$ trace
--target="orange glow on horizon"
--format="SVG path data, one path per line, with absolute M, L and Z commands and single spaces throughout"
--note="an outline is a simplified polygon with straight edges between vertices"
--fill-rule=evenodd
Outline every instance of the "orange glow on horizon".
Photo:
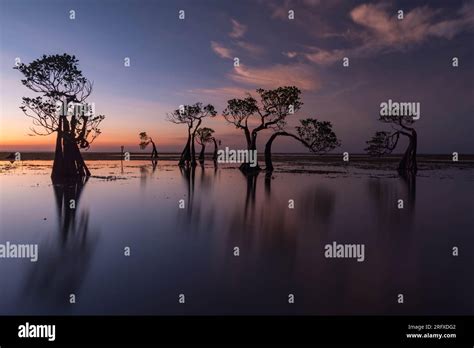
M 56 138 L 56 133 L 45 136 L 32 136 L 25 134 L 11 133 L 4 129 L 1 130 L 0 137 L 0 151 L 5 151 L 9 149 L 29 149 L 33 150 L 37 149 L 46 150 L 54 150 Z M 90 150 L 108 148 L 119 148 L 123 145 L 129 147 L 138 147 L 139 140 L 138 131 L 136 136 L 121 133 L 117 134 L 102 134 L 93 141 Z M 185 139 L 185 134 L 182 136 L 164 136 L 154 137 L 158 147 L 161 146 L 168 148 L 173 147 L 180 147 Z

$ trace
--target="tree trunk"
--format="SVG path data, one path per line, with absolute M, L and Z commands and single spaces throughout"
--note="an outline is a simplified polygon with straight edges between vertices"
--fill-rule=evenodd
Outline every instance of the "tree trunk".
M 247 149 L 250 149 L 251 147 L 251 138 L 249 129 L 246 126 L 244 129 L 244 132 L 247 144 Z
M 74 126 L 74 119 L 72 124 L 67 120 L 66 116 L 60 116 L 57 138 L 56 143 L 55 156 L 53 165 L 52 176 L 53 181 L 60 182 L 67 180 L 76 180 L 81 178 L 90 176 L 91 174 L 83 159 L 76 140 L 74 137 L 74 131 L 69 127 Z
M 179 165 L 182 166 L 189 161 L 189 150 L 191 138 L 191 133 L 189 127 L 188 130 L 188 137 L 187 142 L 181 154 Z
M 409 144 L 399 164 L 398 171 L 400 175 L 415 174 L 417 173 L 417 161 L 416 157 L 417 153 L 417 134 L 415 130 L 411 130 L 411 136 L 406 133 L 409 140 Z
M 273 142 L 276 138 L 278 136 L 288 136 L 293 138 L 299 141 L 304 145 L 307 146 L 304 141 L 299 138 L 293 134 L 284 131 L 280 131 L 280 132 L 273 133 L 272 135 L 267 142 L 265 146 L 265 163 L 266 167 L 265 169 L 267 173 L 271 173 L 274 169 L 272 162 L 272 155 L 271 151 Z
M 64 176 L 67 178 L 75 178 L 79 176 L 76 165 L 75 156 L 74 145 L 72 137 L 70 133 L 70 125 L 68 120 L 65 117 L 63 120 L 63 132 L 62 136 L 63 142 L 64 166 Z
M 197 165 L 195 153 L 195 139 L 196 133 L 200 126 L 203 120 L 199 119 L 197 124 L 194 128 L 191 139 L 191 164 L 192 166 L 196 166 Z
M 55 153 L 52 172 L 51 176 L 53 179 L 58 178 L 60 178 L 64 176 L 64 161 L 62 147 L 62 121 L 64 116 L 60 116 L 59 121 L 59 125 L 58 125 L 56 142 Z
M 249 134 L 248 129 L 244 129 L 248 132 L 246 132 L 247 145 L 248 151 L 255 151 L 257 148 L 256 142 L 257 136 L 257 132 L 253 131 L 251 135 Z M 256 162 L 257 162 L 255 167 L 251 167 L 249 163 L 242 163 L 240 166 L 240 170 L 248 174 L 256 173 L 256 172 L 260 171 L 260 168 L 258 162 L 258 156 Z
M 215 167 L 217 167 L 218 151 L 218 147 L 217 142 L 215 138 L 212 138 L 214 143 L 214 148 L 213 159 Z
M 196 166 L 197 164 L 195 154 L 195 135 L 193 132 L 191 140 L 191 164 L 192 166 Z
M 256 147 L 257 132 L 254 131 L 253 133 L 252 131 L 251 142 L 250 150 L 256 150 L 257 146 Z
M 199 157 L 199 162 L 202 164 L 204 164 L 205 158 L 205 148 L 206 146 L 203 142 L 201 149 Z
M 76 142 L 74 142 L 73 145 L 73 150 L 77 168 L 78 170 L 78 175 L 81 177 L 85 176 L 87 177 L 92 175 L 88 169 L 88 168 L 83 159 L 82 155 Z
M 158 154 L 155 143 L 154 143 L 152 139 L 151 142 L 153 148 L 151 156 L 152 159 L 156 159 L 158 158 Z

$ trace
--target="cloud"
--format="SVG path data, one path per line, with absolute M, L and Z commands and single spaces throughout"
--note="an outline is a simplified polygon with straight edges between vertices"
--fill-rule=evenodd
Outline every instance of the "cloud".
M 302 57 L 311 62 L 320 65 L 328 65 L 333 63 L 343 58 L 346 51 L 342 49 L 326 50 L 316 47 L 308 46 L 307 51 L 303 52 L 290 51 L 288 52 L 282 52 L 283 55 L 291 59 L 298 57 Z
M 294 51 L 291 51 L 287 52 L 282 52 L 282 54 L 289 58 L 295 58 L 298 54 L 298 53 Z
M 261 55 L 264 51 L 263 47 L 243 41 L 237 41 L 236 44 L 238 47 L 242 48 L 251 54 L 257 56 Z
M 442 11 L 432 9 L 426 6 L 416 8 L 405 14 L 404 19 L 399 20 L 396 15 L 390 16 L 385 5 L 362 4 L 358 6 L 351 11 L 350 16 L 353 22 L 367 29 L 371 35 L 366 41 L 378 46 L 389 45 L 394 46 L 399 48 L 422 42 L 430 37 L 451 39 L 462 31 L 474 28 L 474 7 L 473 3 L 466 3 L 458 12 L 456 18 L 442 20 L 436 19 Z
M 341 36 L 347 39 L 349 47 L 345 48 L 330 49 L 330 50 L 318 47 L 309 47 L 304 51 L 287 54 L 289 58 L 302 57 L 308 61 L 321 65 L 329 65 L 339 61 L 344 57 L 368 57 L 387 52 L 408 50 L 432 38 L 451 39 L 462 32 L 472 30 L 474 26 L 474 2 L 464 4 L 458 11 L 453 18 L 443 19 L 439 18 L 442 13 L 441 9 L 433 9 L 426 6 L 415 8 L 404 14 L 404 19 L 398 20 L 396 12 L 391 10 L 386 3 L 370 4 L 362 4 L 352 9 L 349 16 L 355 27 Z
M 441 21 L 435 24 L 430 27 L 430 34 L 434 36 L 443 37 L 447 39 L 451 39 L 459 33 L 465 30 L 470 30 L 474 29 L 474 2 L 470 1 L 463 5 L 458 12 L 459 16 L 457 19 L 447 20 Z
M 310 61 L 320 65 L 328 65 L 340 60 L 344 57 L 345 51 L 340 49 L 330 50 L 323 50 L 318 48 L 314 48 L 312 52 L 304 54 L 304 57 Z
M 237 48 L 242 48 L 247 53 L 249 53 L 254 56 L 260 56 L 264 51 L 263 47 L 241 40 L 238 40 L 243 37 L 247 30 L 247 26 L 240 23 L 235 19 L 231 19 L 232 26 L 232 30 L 229 35 L 233 40 L 230 42 L 233 49 L 223 46 L 215 41 L 211 41 L 211 47 L 213 50 L 219 57 L 227 59 L 233 59 L 235 55 L 234 52 Z
M 214 41 L 211 41 L 211 47 L 214 52 L 220 57 L 222 58 L 233 59 L 233 57 L 232 50 L 223 46 L 220 44 Z
M 230 37 L 236 39 L 243 37 L 245 33 L 247 30 L 247 26 L 244 25 L 238 22 L 237 20 L 231 19 L 232 26 L 232 30 L 229 34 Z
M 409 12 L 403 20 L 399 20 L 395 15 L 390 17 L 383 5 L 379 4 L 375 5 L 371 4 L 363 4 L 351 10 L 350 15 L 353 22 L 367 29 L 372 35 L 369 39 L 374 42 L 394 45 L 414 43 L 421 41 L 426 37 L 434 12 L 428 8 L 416 8 Z
M 316 90 L 320 88 L 320 82 L 312 69 L 307 65 L 302 64 L 286 65 L 279 64 L 268 67 L 262 68 L 254 68 L 241 65 L 237 67 L 228 75 L 230 79 L 236 82 L 252 86 L 256 88 L 265 88 L 269 89 L 281 86 L 295 85 L 303 90 Z

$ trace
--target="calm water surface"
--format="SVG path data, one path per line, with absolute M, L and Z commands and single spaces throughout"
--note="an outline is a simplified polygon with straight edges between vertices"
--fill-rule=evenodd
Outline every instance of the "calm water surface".
M 91 161 L 89 166 L 94 175 L 85 184 L 68 187 L 53 186 L 50 179 L 51 162 L 32 161 L 11 165 L 0 161 L 0 243 L 38 243 L 39 258 L 36 264 L 24 259 L 0 259 L 0 314 L 392 314 L 474 314 L 474 216 L 473 211 L 474 171 L 457 169 L 421 171 L 415 182 L 408 182 L 387 171 L 373 171 L 351 168 L 317 168 L 321 173 L 297 173 L 282 165 L 269 181 L 262 174 L 255 178 L 247 178 L 234 168 L 196 168 L 194 173 L 179 170 L 174 162 L 160 162 L 155 169 L 149 162 Z M 325 259 L 324 245 L 333 242 L 365 244 L 365 262 L 358 262 L 354 259 Z M 405 295 L 405 303 L 400 305 L 396 302 L 399 292 Z M 70 199 L 77 200 L 76 211 L 68 209 Z M 186 304 L 178 304 L 178 294 L 186 294 Z M 459 246 L 459 257 L 452 257 L 452 246 Z M 288 293 L 295 294 L 295 304 L 288 304 Z M 68 302 L 70 293 L 76 294 L 76 305 Z M 397 199 L 404 199 L 404 209 L 397 209 Z M 131 257 L 124 256 L 125 246 L 131 247 Z M 240 257 L 233 256 L 234 246 L 240 247 Z M 295 209 L 288 209 L 289 199 L 295 200 Z M 184 199 L 185 209 L 178 209 L 179 199 Z

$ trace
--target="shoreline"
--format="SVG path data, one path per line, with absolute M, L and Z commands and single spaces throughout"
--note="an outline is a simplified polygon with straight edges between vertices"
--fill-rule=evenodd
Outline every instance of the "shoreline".
M 293 159 L 313 161 L 316 162 L 332 162 L 344 164 L 342 160 L 342 152 L 339 154 L 322 154 L 300 153 L 273 153 L 272 158 L 282 161 Z M 452 154 L 419 154 L 417 157 L 418 162 L 436 162 L 457 164 L 470 163 L 474 163 L 474 154 L 464 154 L 460 153 L 458 162 L 452 162 Z M 381 157 L 372 157 L 365 154 L 349 153 L 350 158 L 349 162 L 364 162 L 379 163 L 395 162 L 400 160 L 403 154 L 393 154 Z M 97 160 L 120 160 L 121 152 L 81 152 L 84 160 L 94 161 Z M 54 160 L 54 152 L 20 152 L 21 156 L 21 160 L 27 161 L 44 160 Z M 136 152 L 130 152 L 130 161 L 141 160 L 151 160 L 150 153 Z M 181 153 L 160 153 L 157 160 L 179 160 Z M 0 161 L 8 161 L 8 157 L 15 152 L 0 152 Z M 206 153 L 206 160 L 212 160 L 212 153 Z M 262 152 L 258 156 L 259 161 L 265 159 Z

